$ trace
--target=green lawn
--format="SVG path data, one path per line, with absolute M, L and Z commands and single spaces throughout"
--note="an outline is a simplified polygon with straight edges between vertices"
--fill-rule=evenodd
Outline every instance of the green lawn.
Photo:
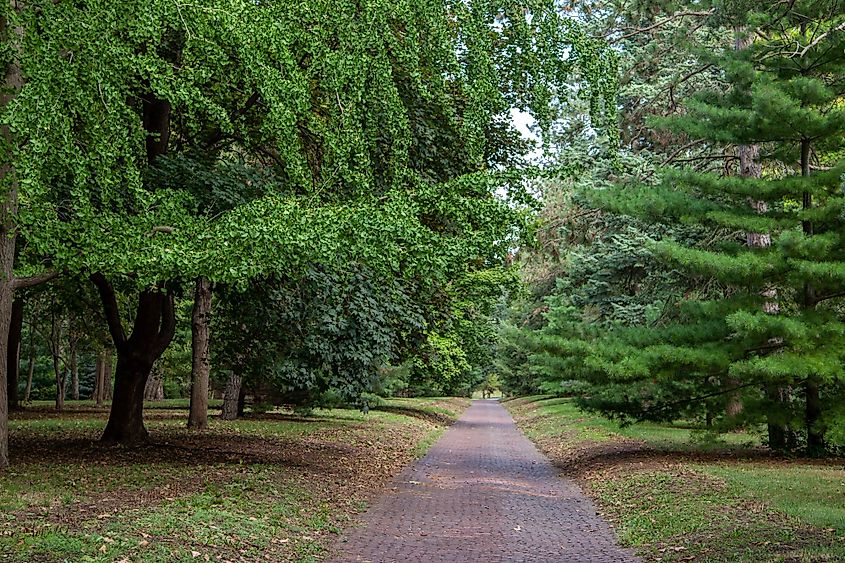
M 528 435 L 548 437 L 555 436 L 574 444 L 586 441 L 609 442 L 623 438 L 643 441 L 656 448 L 678 450 L 698 451 L 728 447 L 743 447 L 760 446 L 761 433 L 738 432 L 716 435 L 703 428 L 696 428 L 689 425 L 671 425 L 652 423 L 639 423 L 626 426 L 594 414 L 585 413 L 579 410 L 571 399 L 561 398 L 546 398 L 539 396 L 504 402 L 506 406 L 519 407 L 529 406 L 536 411 L 532 424 L 526 431 Z
M 647 561 L 845 561 L 845 470 L 841 459 L 820 463 L 762 457 L 759 433 L 738 432 L 717 437 L 688 425 L 636 424 L 624 427 L 598 416 L 581 413 L 570 400 L 535 397 L 505 402 L 525 432 L 595 499 L 602 513 L 614 524 L 622 544 L 634 547 Z
M 52 404 L 30 405 L 26 412 L 14 413 L 10 426 L 13 464 L 0 483 L 0 560 L 23 561 L 179 561 L 232 560 L 312 561 L 322 556 L 353 515 L 365 507 L 368 499 L 415 456 L 421 456 L 443 431 L 441 420 L 454 420 L 469 403 L 463 399 L 401 399 L 402 412 L 317 409 L 309 417 L 278 410 L 230 422 L 211 417 L 209 430 L 198 434 L 185 428 L 187 402 L 177 400 L 147 406 L 146 417 L 153 444 L 136 449 L 99 446 L 96 441 L 106 422 L 106 409 L 94 409 L 90 402 L 69 402 L 65 414 L 51 412 Z

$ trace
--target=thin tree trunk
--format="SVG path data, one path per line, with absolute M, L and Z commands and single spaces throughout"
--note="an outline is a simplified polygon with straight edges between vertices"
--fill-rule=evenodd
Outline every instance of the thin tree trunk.
M 151 375 L 147 380 L 145 387 L 144 396 L 144 401 L 160 401 L 164 399 L 162 375 L 160 368 L 154 366 L 151 371 Z
M 805 385 L 805 419 L 807 435 L 807 453 L 811 456 L 822 456 L 826 450 L 825 437 L 826 429 L 821 422 L 823 411 L 820 393 L 820 382 L 818 376 L 810 375 Z M 806 139 L 801 141 L 801 160 L 802 176 L 806 178 L 810 177 L 810 141 Z M 809 282 L 804 285 L 804 309 L 815 309 L 817 295 L 814 287 Z M 813 208 L 812 194 L 805 190 L 802 197 L 802 207 L 805 211 Z M 814 236 L 814 227 L 812 222 L 808 220 L 803 222 L 802 227 L 805 236 L 810 237 Z
M 35 353 L 34 338 L 32 332 L 30 335 L 30 340 L 29 361 L 26 386 L 24 394 L 24 402 L 29 402 L 32 388 L 32 382 L 34 371 L 36 355 Z
M 759 159 L 759 145 L 753 145 L 740 145 L 738 149 L 740 160 L 740 176 L 746 178 L 760 178 L 762 169 Z M 727 403 L 725 409 L 726 416 L 730 418 L 738 417 L 743 412 L 743 406 L 741 392 L 737 390 L 727 394 Z M 770 246 L 771 239 L 769 234 L 753 233 L 746 233 L 747 246 L 761 248 Z M 737 52 L 747 49 L 753 41 L 753 37 L 742 29 L 735 29 L 736 36 L 734 48 Z M 750 201 L 751 206 L 759 213 L 765 213 L 767 209 L 764 201 Z M 727 379 L 725 385 L 729 388 L 740 388 L 740 382 L 735 379 Z
M 19 408 L 19 394 L 18 390 L 19 384 L 20 357 L 21 339 L 23 323 L 23 301 L 19 299 L 15 299 L 12 306 L 10 326 L 8 339 L 7 354 L 7 379 L 8 407 L 10 411 L 15 410 Z
M 55 409 L 61 412 L 64 406 L 65 390 L 65 376 L 61 366 L 62 343 L 61 342 L 61 320 L 54 310 L 52 314 L 51 335 L 51 352 L 53 364 L 56 389 Z
M 232 372 L 228 380 L 224 394 L 221 418 L 225 420 L 234 420 L 238 417 L 239 411 L 239 400 L 241 393 L 242 381 L 241 377 Z
M 192 315 L 192 382 L 188 428 L 194 428 L 200 430 L 207 428 L 208 424 L 208 397 L 210 362 L 209 354 L 210 338 L 210 322 L 212 295 L 211 283 L 207 278 L 200 276 L 196 282 L 194 305 Z
M 76 348 L 72 349 L 71 348 L 70 357 L 71 385 L 71 395 L 73 400 L 79 400 L 80 396 L 79 385 L 78 358 Z
M 94 386 L 91 398 L 97 406 L 103 405 L 102 404 L 104 393 L 104 381 L 105 363 L 104 359 L 105 353 L 105 349 L 98 352 L 95 362 L 95 367 Z
M 790 431 L 787 419 L 784 414 L 786 394 L 782 386 L 774 385 L 765 385 L 764 392 L 767 399 L 772 405 L 767 411 L 767 427 L 769 448 L 776 451 L 782 451 L 787 449 L 787 437 Z M 762 167 L 759 161 L 759 145 L 754 145 L 739 147 L 741 177 L 761 178 Z M 771 235 L 767 233 L 756 233 L 750 232 L 745 235 L 748 248 L 765 249 L 771 247 Z M 771 288 L 764 290 L 763 295 L 771 301 L 766 301 L 763 306 L 764 313 L 773 314 L 779 314 L 779 304 L 777 300 L 777 289 Z M 757 201 L 751 200 L 750 205 L 759 214 L 764 214 L 768 212 L 768 207 L 766 201 Z

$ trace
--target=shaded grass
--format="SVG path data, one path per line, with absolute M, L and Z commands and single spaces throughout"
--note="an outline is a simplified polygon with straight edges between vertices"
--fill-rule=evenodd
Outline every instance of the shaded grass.
M 320 553 L 323 549 L 320 540 L 325 533 L 337 533 L 338 529 L 332 517 L 333 508 L 327 502 L 318 502 L 303 488 L 277 481 L 275 469 L 271 467 L 251 466 L 239 471 L 230 482 L 210 483 L 196 493 L 168 499 L 154 507 L 124 509 L 118 518 L 101 521 L 95 519 L 77 523 L 73 528 L 58 526 L 38 533 L 24 536 L 23 540 L 9 546 L 11 552 L 21 559 L 60 558 L 111 561 L 122 559 L 165 560 L 192 560 L 198 557 L 226 558 L 232 560 L 259 559 L 274 546 L 284 546 L 284 551 L 289 558 L 300 559 Z
M 339 531 L 381 486 L 415 456 L 422 455 L 443 430 L 430 421 L 403 414 L 334 409 L 318 410 L 306 418 L 281 410 L 229 422 L 211 418 L 209 431 L 198 433 L 184 429 L 187 412 L 173 407 L 147 409 L 147 424 L 155 443 L 140 449 L 105 448 L 94 442 L 105 425 L 105 414 L 84 406 L 59 415 L 46 409 L 12 414 L 13 465 L 0 482 L 0 560 L 25 561 L 170 561 L 235 560 L 313 561 L 324 553 Z M 456 416 L 462 402 L 434 399 L 401 401 L 405 408 Z
M 575 444 L 586 441 L 611 442 L 621 439 L 637 440 L 659 449 L 700 451 L 729 446 L 747 448 L 760 445 L 760 433 L 735 432 L 717 435 L 706 430 L 685 424 L 663 424 L 644 422 L 623 426 L 616 422 L 597 415 L 580 411 L 572 400 L 567 398 L 547 398 L 539 396 L 513 402 L 505 403 L 508 408 L 529 408 L 535 411 L 531 426 L 525 430 L 527 435 L 547 438 L 557 436 Z

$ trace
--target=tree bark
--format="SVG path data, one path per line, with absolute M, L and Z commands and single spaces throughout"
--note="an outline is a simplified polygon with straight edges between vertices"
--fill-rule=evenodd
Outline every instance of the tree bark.
M 221 418 L 225 420 L 234 420 L 238 417 L 239 411 L 239 399 L 241 394 L 242 378 L 233 372 L 228 379 L 224 395 Z
M 145 386 L 144 397 L 144 401 L 160 401 L 164 399 L 162 376 L 161 370 L 155 366 L 151 369 L 151 374 Z
M 149 437 L 143 422 L 143 405 L 145 388 L 153 366 L 171 342 L 175 331 L 175 312 L 173 295 L 164 293 L 157 288 L 140 292 L 131 336 L 126 337 L 121 320 L 114 289 L 102 274 L 94 274 L 91 278 L 97 287 L 103 304 L 111 335 L 117 350 L 117 362 L 114 393 L 108 422 L 101 441 L 133 445 L 145 442 Z
M 242 383 L 241 383 L 238 396 L 237 409 L 237 417 L 243 417 L 245 412 L 245 404 L 246 390 Z
M 826 453 L 825 429 L 821 423 L 823 408 L 820 392 L 820 385 L 817 377 L 810 377 L 805 384 L 805 392 L 806 408 L 805 413 L 807 433 L 807 454 L 811 457 L 821 457 Z
M 104 358 L 105 351 L 101 350 L 97 355 L 95 362 L 95 366 L 94 387 L 92 393 L 91 399 L 94 400 L 96 405 L 100 406 L 103 400 L 104 374 L 105 363 Z
M 103 304 L 111 335 L 117 351 L 117 362 L 114 393 L 109 419 L 101 440 L 131 445 L 146 442 L 148 434 L 143 422 L 143 404 L 144 392 L 152 367 L 169 345 L 175 333 L 175 305 L 172 293 L 164 293 L 164 285 L 142 291 L 138 298 L 132 333 L 127 337 L 124 331 L 113 287 L 101 273 L 95 273 L 91 278 L 97 287 Z M 153 165 L 158 157 L 167 154 L 170 135 L 171 104 L 166 100 L 160 99 L 150 92 L 142 97 L 142 122 L 146 135 L 146 154 L 148 163 Z
M 210 365 L 209 351 L 210 345 L 210 322 L 212 295 L 211 282 L 206 278 L 201 276 L 197 279 L 196 284 L 192 317 L 192 382 L 188 428 L 194 428 L 199 430 L 206 429 L 208 425 L 208 396 Z
M 69 334 L 69 355 L 71 379 L 71 398 L 78 401 L 80 397 L 79 386 L 78 356 L 77 345 L 77 339 L 71 331 Z
M 13 272 L 17 231 L 15 223 L 18 204 L 18 181 L 10 155 L 9 160 L 0 162 L 0 188 L 3 192 L 0 207 L 0 358 L 8 358 L 8 341 L 14 293 L 14 277 Z M 5 18 L 0 18 L 0 38 L 8 48 L 12 58 L 5 70 L 2 88 L 0 88 L 0 107 L 7 107 L 24 83 L 20 65 L 20 53 L 23 30 L 19 28 L 9 29 Z M 6 366 L 7 362 L 0 362 L 0 443 L 0 469 L 7 467 L 9 463 L 8 440 L 8 392 Z M 15 140 L 9 125 L 3 122 L 0 126 L 0 135 L 9 147 L 15 147 Z M 11 10 L 18 11 L 22 10 L 22 4 L 14 0 L 9 0 Z M 6 150 L 4 154 L 11 155 L 11 151 Z
M 14 299 L 12 306 L 10 326 L 8 340 L 6 365 L 7 369 L 7 379 L 8 407 L 10 411 L 15 410 L 19 408 L 19 381 L 20 359 L 21 339 L 23 324 L 23 301 L 19 299 Z
M 111 400 L 113 397 L 113 361 L 114 363 L 113 352 L 111 349 L 106 349 L 104 359 L 103 371 L 102 375 L 103 379 L 102 396 L 103 400 Z
M 97 406 L 101 406 L 105 400 L 111 399 L 112 394 L 111 381 L 112 370 L 111 369 L 111 349 L 105 348 L 98 352 L 95 367 L 95 386 L 92 394 L 92 398 L 96 403 Z
M 76 349 L 71 349 L 69 353 L 70 355 L 70 368 L 69 368 L 71 376 L 71 400 L 79 400 L 80 396 L 79 388 L 78 359 Z
M 35 362 L 36 357 L 33 336 L 31 335 L 29 355 L 29 361 L 26 386 L 24 394 L 24 402 L 29 402 L 32 386 L 32 381 L 34 372 Z
M 767 399 L 773 405 L 767 411 L 767 428 L 769 448 L 776 451 L 783 451 L 787 449 L 791 430 L 784 415 L 785 404 L 788 394 L 783 386 L 775 385 L 766 385 L 764 391 Z M 759 160 L 759 145 L 739 147 L 741 174 L 744 177 L 760 178 L 762 170 Z M 767 233 L 754 233 L 750 232 L 745 235 L 748 248 L 764 249 L 771 246 L 771 235 Z M 779 314 L 779 304 L 776 300 L 778 291 L 772 287 L 763 291 L 763 295 L 772 301 L 766 301 L 763 306 L 764 313 L 773 314 Z M 769 211 L 766 201 L 757 201 L 751 200 L 750 205 L 758 214 L 764 214 Z
M 810 375 L 805 385 L 805 419 L 807 435 L 807 454 L 814 457 L 824 455 L 826 448 L 825 437 L 826 429 L 822 423 L 823 406 L 821 401 L 819 377 Z M 811 175 L 810 166 L 810 140 L 803 139 L 800 146 L 801 152 L 800 159 L 803 177 L 807 178 Z M 817 303 L 816 290 L 810 282 L 804 284 L 804 309 L 814 309 Z M 812 194 L 805 190 L 802 197 L 802 207 L 805 211 L 813 208 Z M 814 227 L 812 222 L 808 220 L 803 222 L 802 227 L 805 236 L 810 237 L 814 235 Z
M 759 161 L 759 145 L 740 145 L 738 148 L 740 164 L 740 176 L 744 178 L 757 178 L 761 176 L 762 167 Z M 739 416 L 743 410 L 741 392 L 737 390 L 727 394 L 727 403 L 725 409 L 726 416 L 732 418 Z M 769 234 L 753 233 L 746 233 L 747 246 L 760 248 L 770 246 L 771 238 Z M 735 51 L 742 51 L 749 47 L 753 41 L 753 37 L 742 29 L 735 29 L 736 37 L 734 47 Z M 759 213 L 766 213 L 766 202 L 757 201 L 750 201 L 751 206 Z M 740 386 L 740 382 L 734 379 L 728 379 L 725 384 L 730 388 L 736 388 Z
M 65 395 L 65 375 L 61 365 L 62 344 L 61 339 L 61 318 L 55 311 L 52 313 L 51 336 L 50 343 L 56 387 L 56 392 L 55 409 L 60 412 L 63 411 Z

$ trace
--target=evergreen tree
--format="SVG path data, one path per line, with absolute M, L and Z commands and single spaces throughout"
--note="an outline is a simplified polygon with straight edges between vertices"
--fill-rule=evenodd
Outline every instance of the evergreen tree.
M 673 219 L 735 233 L 732 237 L 714 237 L 713 242 L 682 240 L 667 236 L 650 246 L 660 259 L 694 282 L 695 289 L 674 304 L 671 322 L 608 330 L 584 324 L 571 304 L 552 304 L 539 346 L 538 364 L 555 379 L 582 378 L 594 385 L 584 405 L 615 415 L 643 419 L 669 419 L 699 413 L 711 417 L 739 394 L 746 408 L 722 419 L 726 425 L 768 421 L 770 446 L 787 447 L 789 429 L 803 428 L 808 454 L 817 455 L 825 451 L 825 440 L 837 440 L 845 373 L 842 368 L 845 328 L 841 314 L 845 260 L 842 232 L 842 167 L 835 166 L 844 149 L 845 39 L 842 2 L 808 1 L 746 14 L 747 6 L 728 4 L 717 14 L 740 34 L 741 50 L 728 46 L 711 61 L 722 71 L 731 88 L 706 92 L 686 105 L 686 115 L 662 121 L 661 125 L 724 151 L 726 164 L 723 172 L 667 171 L 662 186 L 619 189 L 598 193 L 596 199 L 611 209 L 652 221 Z M 760 176 L 743 172 L 740 162 L 746 147 L 758 147 Z M 771 245 L 748 246 L 748 233 L 769 233 Z M 753 32 L 755 42 L 743 40 Z

